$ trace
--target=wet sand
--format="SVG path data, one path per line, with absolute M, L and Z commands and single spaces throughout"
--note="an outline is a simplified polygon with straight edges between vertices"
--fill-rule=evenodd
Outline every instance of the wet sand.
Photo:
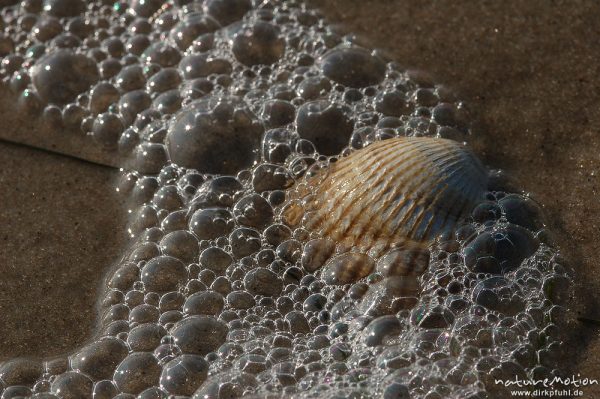
M 576 283 L 571 307 L 574 316 L 583 315 L 600 319 L 597 297 L 600 287 L 600 271 L 598 261 L 600 253 L 600 177 L 600 44 L 599 3 L 591 1 L 561 1 L 527 0 L 499 2 L 391 0 L 328 0 L 314 2 L 329 20 L 339 22 L 347 30 L 366 40 L 369 46 L 382 49 L 407 69 L 417 69 L 430 72 L 436 82 L 445 84 L 457 92 L 458 98 L 466 102 L 473 121 L 471 144 L 489 167 L 505 169 L 516 180 L 515 184 L 543 205 L 551 231 L 575 274 Z M 565 359 L 565 366 L 577 362 L 573 369 L 584 377 L 600 379 L 600 327 L 577 322 L 566 351 L 577 357 Z M 586 397 L 600 397 L 600 388 L 596 385 L 585 390 Z
M 124 250 L 124 228 L 126 217 L 123 211 L 124 207 L 114 189 L 116 170 L 19 146 L 0 143 L 0 205 L 0 315 L 0 361 L 19 356 L 45 357 L 71 351 L 89 339 L 97 318 L 95 308 L 104 274 Z
M 517 180 L 516 186 L 524 189 L 543 205 L 552 231 L 576 275 L 575 297 L 572 304 L 573 313 L 600 318 L 595 296 L 600 286 L 596 257 L 600 254 L 600 203 L 597 199 L 600 168 L 600 65 L 597 61 L 600 5 L 590 2 L 511 1 L 507 2 L 351 0 L 324 0 L 316 2 L 330 21 L 344 24 L 344 29 L 366 39 L 370 46 L 384 49 L 405 67 L 431 72 L 435 79 L 453 88 L 468 105 L 474 122 L 472 143 L 487 165 L 505 170 Z M 2 164 L 0 202 L 8 205 L 1 215 L 3 245 L 0 251 L 0 268 L 7 277 L 1 280 L 0 307 L 3 317 L 0 327 L 0 358 L 28 355 L 44 356 L 74 349 L 91 334 L 95 316 L 93 303 L 104 272 L 121 255 L 124 217 L 112 191 L 114 172 L 101 167 L 18 147 L 2 145 L 0 151 Z M 600 328 L 578 323 L 571 344 L 578 366 L 573 368 L 587 378 L 600 378 Z M 600 396 L 600 387 L 584 391 L 590 396 Z

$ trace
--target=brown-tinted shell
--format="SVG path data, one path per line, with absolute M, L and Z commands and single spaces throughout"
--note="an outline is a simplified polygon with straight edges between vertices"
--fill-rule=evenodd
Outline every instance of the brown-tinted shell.
M 401 137 L 374 143 L 337 161 L 324 171 L 308 179 L 304 188 L 299 188 L 290 194 L 292 201 L 282 214 L 283 221 L 292 226 L 302 225 L 306 228 L 349 249 L 368 253 L 375 258 L 391 247 L 425 247 L 437 236 L 453 229 L 460 220 L 483 198 L 487 185 L 487 171 L 479 161 L 464 145 L 451 140 L 421 137 Z

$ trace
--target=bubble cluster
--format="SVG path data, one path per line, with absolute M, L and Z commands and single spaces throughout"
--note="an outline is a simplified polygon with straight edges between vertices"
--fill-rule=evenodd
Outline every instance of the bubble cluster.
M 14 359 L 0 365 L 1 397 L 72 398 L 159 398 L 172 396 L 202 398 L 265 397 L 331 398 L 484 398 L 510 395 L 493 380 L 560 375 L 559 356 L 571 280 L 545 226 L 538 204 L 525 195 L 508 192 L 493 173 L 481 189 L 486 193 L 457 225 L 421 246 L 392 245 L 377 253 L 331 239 L 302 221 L 332 164 L 377 142 L 398 137 L 435 137 L 465 142 L 470 135 L 465 107 L 446 89 L 420 73 L 405 71 L 379 53 L 359 46 L 351 37 L 341 36 L 314 10 L 295 0 L 128 1 L 27 0 L 2 9 L 1 76 L 17 97 L 21 111 L 90 136 L 97 145 L 117 151 L 130 158 L 117 189 L 129 197 L 131 247 L 107 277 L 104 295 L 100 302 L 100 331 L 93 341 L 65 357 L 53 359 Z M 299 223 L 290 223 L 285 210 L 300 209 Z

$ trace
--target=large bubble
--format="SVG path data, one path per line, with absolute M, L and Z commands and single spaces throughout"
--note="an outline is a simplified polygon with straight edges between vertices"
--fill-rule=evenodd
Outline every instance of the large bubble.
M 263 128 L 252 112 L 239 100 L 235 98 L 210 98 L 192 104 L 179 113 L 169 128 L 167 136 L 167 145 L 171 160 L 179 165 L 196 169 L 202 172 L 209 173 L 235 174 L 240 170 L 251 166 L 256 161 Z
M 67 50 L 60 50 L 49 54 L 40 59 L 32 68 L 32 80 L 35 88 L 42 99 L 50 103 L 65 104 L 74 99 L 79 94 L 87 90 L 98 80 L 99 76 L 97 67 L 93 60 L 81 54 L 77 54 Z

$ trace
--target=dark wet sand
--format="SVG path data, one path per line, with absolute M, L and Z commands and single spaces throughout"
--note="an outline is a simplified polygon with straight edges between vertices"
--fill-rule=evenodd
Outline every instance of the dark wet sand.
M 595 296 L 600 287 L 597 257 L 600 251 L 600 203 L 597 198 L 600 168 L 600 22 L 600 4 L 592 1 L 497 1 L 341 0 L 315 1 L 330 21 L 345 25 L 345 29 L 366 39 L 372 47 L 381 48 L 407 68 L 429 71 L 435 79 L 455 89 L 471 110 L 476 151 L 489 166 L 504 169 L 517 179 L 517 186 L 527 191 L 544 206 L 552 232 L 576 273 L 575 299 L 572 304 L 573 313 L 600 318 Z M 0 307 L 0 359 L 20 355 L 45 355 L 75 348 L 89 335 L 93 324 L 95 292 L 105 270 L 121 253 L 118 230 L 122 232 L 124 217 L 113 204 L 111 172 L 103 168 L 5 145 L 0 147 L 2 189 L 0 195 L 3 244 L 0 250 L 0 272 L 10 277 L 0 280 Z M 578 323 L 568 350 L 577 358 L 564 360 L 583 376 L 600 379 L 600 328 Z M 586 397 L 600 397 L 600 388 L 585 389 Z M 73 271 L 73 278 L 57 279 L 57 274 Z M 84 182 L 84 188 L 79 188 L 75 181 Z M 35 209 L 29 217 L 24 211 Z
M 420 69 L 431 73 L 436 80 L 453 88 L 468 105 L 474 123 L 472 144 L 488 166 L 504 169 L 517 180 L 516 186 L 528 192 L 544 206 L 550 229 L 576 274 L 575 297 L 571 307 L 575 316 L 579 313 L 600 319 L 597 301 L 600 287 L 600 203 L 598 199 L 600 183 L 600 60 L 600 3 L 592 1 L 554 1 L 534 0 L 506 1 L 334 0 L 315 1 L 328 19 L 345 25 L 344 29 L 366 39 L 370 46 L 386 50 L 392 58 L 408 69 Z M 600 327 L 578 323 L 567 348 L 576 358 L 565 358 L 565 368 L 574 363 L 573 369 L 584 377 L 600 379 Z M 584 389 L 585 397 L 600 397 L 600 387 Z
M 19 146 L 0 143 L 0 249 L 0 360 L 21 356 L 52 356 L 72 350 L 88 339 L 96 321 L 95 303 L 99 294 L 100 283 L 106 271 L 121 254 L 124 249 L 124 208 L 114 190 L 115 170 Z

